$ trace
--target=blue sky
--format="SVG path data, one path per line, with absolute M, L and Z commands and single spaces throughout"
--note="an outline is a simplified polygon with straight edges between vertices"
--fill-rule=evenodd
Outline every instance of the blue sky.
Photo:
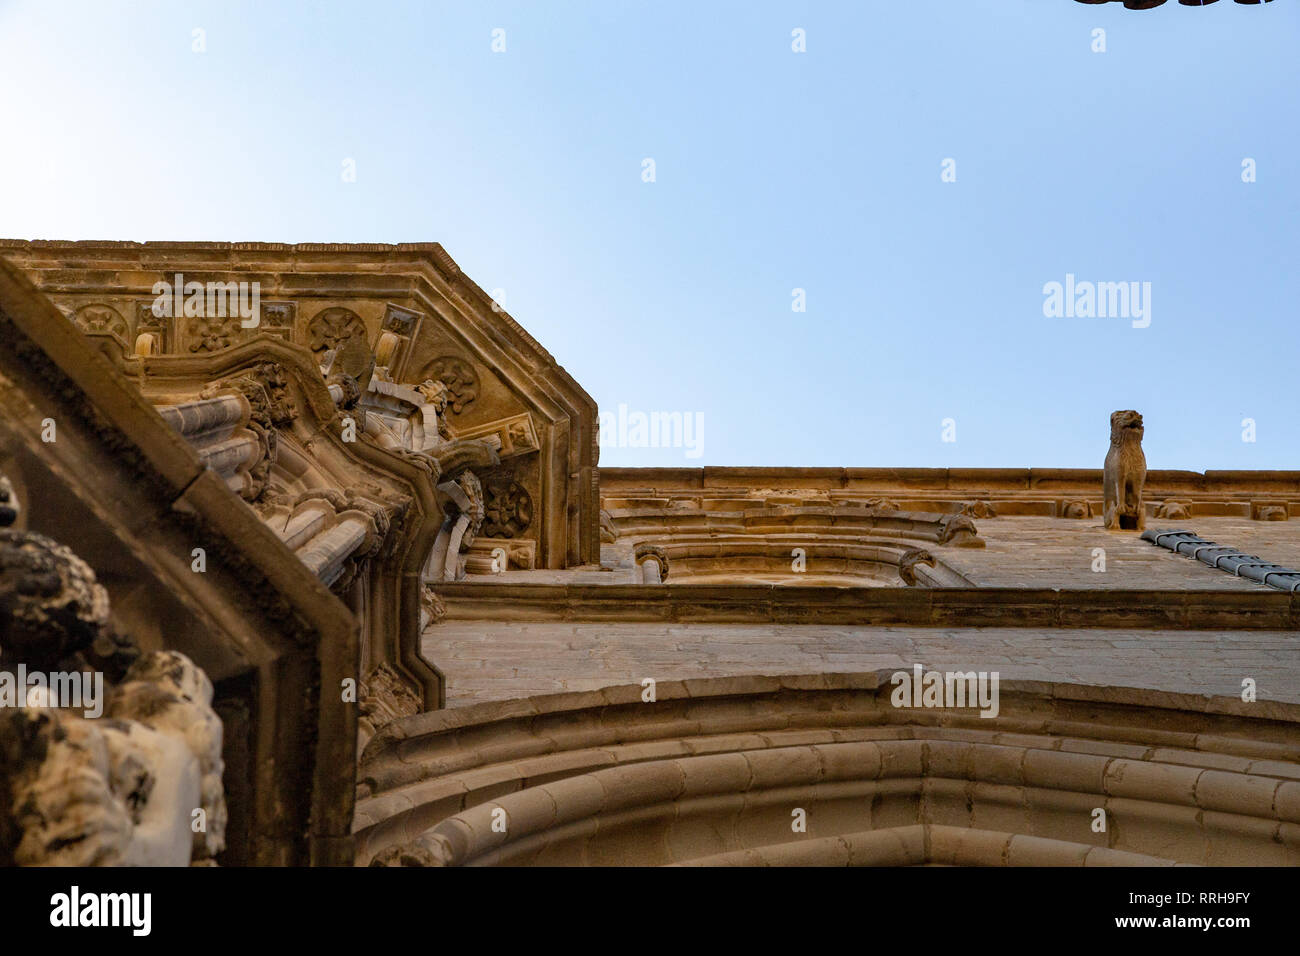
M 861 0 L 857 2 L 361 2 L 80 3 L 0 1 L 0 236 L 24 238 L 401 242 L 436 240 L 565 366 L 605 410 L 681 411 L 704 416 L 703 456 L 676 449 L 603 448 L 603 465 L 955 466 L 1100 467 L 1112 409 L 1143 411 L 1150 468 L 1300 468 L 1299 366 L 1300 2 L 1141 10 L 1060 0 Z M 1071 274 L 1080 281 L 1151 282 L 1150 327 L 1121 318 L 1045 318 L 1043 286 Z M 806 53 L 791 51 L 793 29 L 806 30 Z M 1242 182 L 1243 159 L 1255 160 L 1257 182 Z M 793 289 L 805 289 L 806 312 L 792 312 Z M 946 158 L 956 160 L 956 182 L 940 181 Z M 1255 420 L 1256 442 L 1242 441 L 1242 419 Z M 1093 52 L 1093 29 L 1105 29 L 1106 52 Z M 505 52 L 492 52 L 492 30 L 505 30 Z M 655 182 L 642 181 L 643 159 L 655 160 Z M 343 182 L 343 160 L 355 160 L 356 182 Z M 942 441 L 945 418 L 954 419 L 956 442 Z M 206 51 L 193 52 L 193 29 L 203 29 Z

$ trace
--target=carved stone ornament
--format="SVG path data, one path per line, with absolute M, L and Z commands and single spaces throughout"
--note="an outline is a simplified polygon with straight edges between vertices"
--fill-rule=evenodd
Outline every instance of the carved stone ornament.
M 213 352 L 230 347 L 235 342 L 241 331 L 240 319 L 237 315 L 227 317 L 207 316 L 188 318 L 179 321 L 190 323 L 190 333 L 193 339 L 188 347 L 191 352 L 202 353 Z
M 940 520 L 939 539 L 938 543 L 942 545 L 949 545 L 961 547 L 984 547 L 984 541 L 978 537 L 978 530 L 971 518 L 961 514 L 947 515 Z
M 367 333 L 363 320 L 352 310 L 340 307 L 330 307 L 317 314 L 311 321 L 308 327 L 308 343 L 313 352 L 320 353 L 330 349 L 335 349 L 354 338 L 359 338 L 363 344 L 367 341 Z
M 74 322 L 86 332 L 110 332 L 125 343 L 129 341 L 128 324 L 123 316 L 110 306 L 98 304 L 81 306 L 74 315 Z
M 482 531 L 485 536 L 497 538 L 510 538 L 518 536 L 529 528 L 533 515 L 533 507 L 531 497 L 525 488 L 509 476 L 493 476 L 486 481 L 486 513 Z
M 1155 516 L 1160 519 L 1169 520 L 1182 520 L 1190 517 L 1190 509 L 1188 503 L 1170 499 L 1162 502 L 1156 509 Z
M 222 724 L 211 707 L 212 685 L 204 673 L 183 655 L 165 650 L 140 656 L 128 640 L 110 634 L 108 596 L 87 564 L 66 548 L 41 535 L 4 528 L 0 538 L 0 865 L 184 865 L 209 861 L 225 847 L 226 810 L 222 782 Z M 10 525 L 17 510 L 12 505 L 0 509 L 0 524 Z M 7 481 L 0 479 L 0 500 L 13 495 Z M 106 679 L 123 678 L 117 687 L 106 686 Z M 121 663 L 135 654 L 137 659 L 123 670 Z
M 447 355 L 434 359 L 425 370 L 424 379 L 441 382 L 445 385 L 449 395 L 447 403 L 453 413 L 459 414 L 474 401 L 478 393 L 478 379 L 471 362 L 456 356 Z
M 1060 516 L 1067 519 L 1084 519 L 1092 517 L 1092 510 L 1091 503 L 1085 499 L 1067 499 L 1060 503 Z

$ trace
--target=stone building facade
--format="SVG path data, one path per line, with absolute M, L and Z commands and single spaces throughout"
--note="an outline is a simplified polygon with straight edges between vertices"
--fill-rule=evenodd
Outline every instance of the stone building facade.
M 0 498 L 0 623 L 0 666 L 104 674 L 121 731 L 28 697 L 0 712 L 0 854 L 7 863 L 506 864 L 1289 864 L 1300 862 L 1300 533 L 1300 472 L 1194 473 L 1145 467 L 1139 414 L 1117 411 L 1104 469 L 599 469 L 596 403 L 439 245 L 0 242 Z M 80 761 L 94 771 L 93 796 L 62 812 L 60 769 Z

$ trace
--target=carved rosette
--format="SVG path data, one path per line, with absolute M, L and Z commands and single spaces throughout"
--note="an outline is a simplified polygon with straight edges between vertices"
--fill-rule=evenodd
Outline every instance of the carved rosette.
M 486 485 L 486 515 L 483 524 L 483 534 L 488 537 L 501 538 L 512 538 L 521 534 L 530 527 L 533 516 L 533 506 L 531 497 L 525 488 L 508 475 L 498 475 L 488 479 Z
M 447 405 L 453 413 L 459 414 L 474 401 L 478 393 L 478 379 L 473 366 L 468 360 L 456 356 L 446 355 L 434 359 L 425 369 L 423 379 L 435 382 L 441 382 L 447 389 Z
M 360 316 L 349 309 L 338 307 L 330 307 L 317 314 L 311 321 L 308 327 L 308 343 L 313 352 L 320 353 L 337 348 L 354 339 L 359 339 L 363 346 L 367 341 L 368 337 L 364 323 Z

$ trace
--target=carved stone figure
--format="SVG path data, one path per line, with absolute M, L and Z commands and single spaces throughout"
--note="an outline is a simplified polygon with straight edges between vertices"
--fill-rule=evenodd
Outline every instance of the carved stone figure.
M 1187 503 L 1170 499 L 1163 502 L 1156 508 L 1155 516 L 1160 519 L 1173 520 L 1181 520 L 1189 518 L 1190 512 Z
M 1141 445 L 1144 432 L 1142 416 L 1133 409 L 1112 412 L 1110 449 L 1105 459 L 1103 478 L 1104 506 L 1104 525 L 1107 530 L 1143 530 L 1145 526 L 1142 492 L 1147 470 L 1145 457 Z
M 209 860 L 225 847 L 226 810 L 222 782 L 222 724 L 211 707 L 212 686 L 205 674 L 182 654 L 163 651 L 140 656 L 128 641 L 110 633 L 108 597 L 88 565 L 68 549 L 39 534 L 0 529 L 0 655 L 16 705 L 0 708 L 0 865 L 182 865 Z M 9 481 L 0 477 L 0 525 L 11 525 L 17 513 Z M 107 692 L 107 705 L 98 715 L 84 688 L 94 688 L 95 703 L 103 704 L 104 677 L 125 681 Z M 13 672 L 44 675 L 39 695 L 19 684 Z M 122 675 L 122 660 L 138 657 Z
M 1092 505 L 1087 499 L 1068 499 L 1061 502 L 1059 513 L 1061 517 L 1069 519 L 1084 519 L 1092 517 Z
M 331 307 L 323 310 L 312 319 L 308 326 L 308 346 L 318 354 L 330 349 L 336 349 L 351 339 L 359 338 L 363 345 L 367 340 L 367 334 L 364 322 L 355 312 L 343 307 Z
M 942 545 L 949 545 L 957 547 L 984 547 L 985 543 L 978 535 L 978 531 L 972 519 L 962 514 L 947 515 L 940 519 L 940 525 L 938 533 L 938 543 Z

